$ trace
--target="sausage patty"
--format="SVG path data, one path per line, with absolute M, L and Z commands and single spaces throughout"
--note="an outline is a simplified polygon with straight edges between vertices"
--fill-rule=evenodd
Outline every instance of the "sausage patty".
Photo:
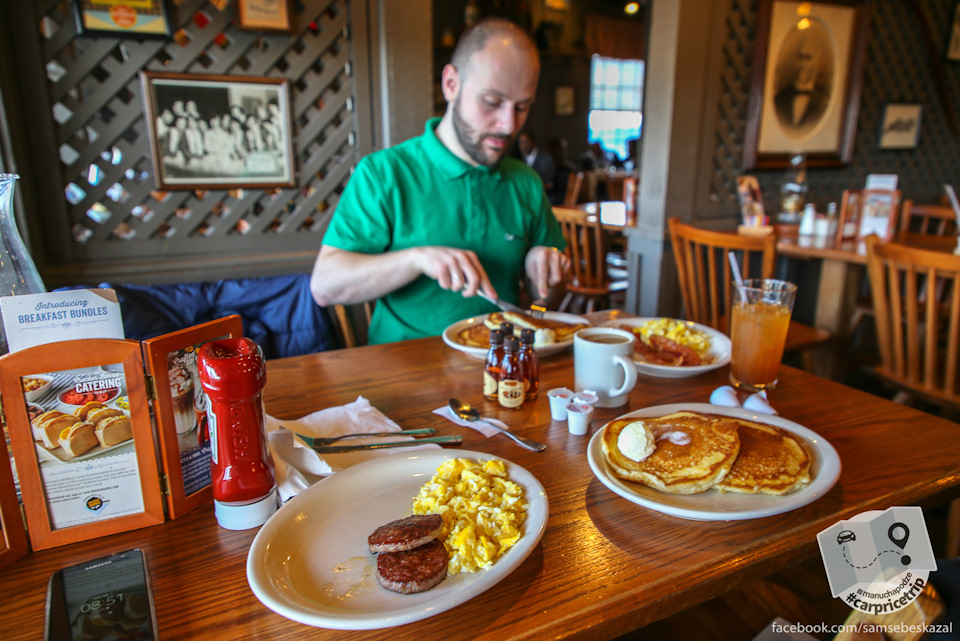
M 427 543 L 413 549 L 398 552 L 380 553 L 377 558 L 377 580 L 385 589 L 404 594 L 411 594 L 426 591 L 440 583 L 445 578 L 449 558 L 444 544 L 435 538 Z
M 376 529 L 368 538 L 368 546 L 371 553 L 396 552 L 410 550 L 426 543 L 434 539 L 439 535 L 443 524 L 442 517 L 437 514 L 428 514 L 426 515 L 415 515 L 391 522 Z

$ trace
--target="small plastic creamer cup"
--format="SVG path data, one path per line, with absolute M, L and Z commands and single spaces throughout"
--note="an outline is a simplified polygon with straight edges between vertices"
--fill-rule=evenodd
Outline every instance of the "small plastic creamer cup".
M 575 395 L 572 400 L 573 403 L 587 405 L 594 408 L 599 399 L 598 395 L 591 390 L 583 390 Z
M 569 403 L 566 408 L 569 433 L 575 435 L 585 435 L 587 431 L 593 411 L 593 407 L 585 404 L 575 403 Z
M 556 421 L 563 421 L 567 420 L 567 406 L 570 402 L 573 396 L 572 390 L 563 387 L 549 390 L 547 394 L 550 404 L 551 418 Z

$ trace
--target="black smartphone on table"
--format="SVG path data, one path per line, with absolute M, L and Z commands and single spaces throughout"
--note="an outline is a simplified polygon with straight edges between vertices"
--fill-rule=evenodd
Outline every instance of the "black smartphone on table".
M 138 548 L 67 567 L 52 573 L 48 585 L 45 636 L 46 641 L 112 641 L 123 639 L 134 641 L 157 641 L 158 635 L 153 599 L 145 555 Z

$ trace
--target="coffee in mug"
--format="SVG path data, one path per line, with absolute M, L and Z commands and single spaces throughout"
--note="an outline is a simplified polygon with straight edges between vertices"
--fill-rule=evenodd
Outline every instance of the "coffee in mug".
M 578 331 L 574 337 L 575 391 L 580 392 L 587 389 L 592 391 L 598 396 L 597 407 L 618 407 L 627 403 L 629 392 L 637 381 L 637 370 L 633 358 L 635 338 L 631 332 L 609 327 L 593 327 Z

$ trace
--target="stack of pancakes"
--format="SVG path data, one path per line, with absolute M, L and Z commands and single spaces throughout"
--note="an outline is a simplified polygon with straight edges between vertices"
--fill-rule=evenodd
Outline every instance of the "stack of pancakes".
M 737 418 L 694 412 L 679 412 L 665 416 L 640 420 L 653 437 L 656 447 L 648 457 L 638 462 L 624 456 L 617 444 L 622 430 L 639 419 L 616 419 L 604 428 L 601 444 L 605 455 L 616 476 L 622 479 L 640 483 L 670 494 L 693 494 L 715 488 L 722 492 L 754 494 L 783 495 L 796 491 L 810 482 L 810 456 L 795 436 L 781 428 Z
M 535 318 L 529 315 L 512 312 L 495 312 L 488 315 L 482 324 L 474 324 L 462 330 L 457 337 L 457 342 L 466 346 L 484 348 L 489 347 L 489 329 L 499 329 L 503 322 L 514 323 L 514 334 L 519 338 L 521 329 L 533 329 L 535 333 L 534 347 L 572 340 L 574 334 L 579 330 L 589 326 L 585 323 L 571 323 L 543 318 Z

